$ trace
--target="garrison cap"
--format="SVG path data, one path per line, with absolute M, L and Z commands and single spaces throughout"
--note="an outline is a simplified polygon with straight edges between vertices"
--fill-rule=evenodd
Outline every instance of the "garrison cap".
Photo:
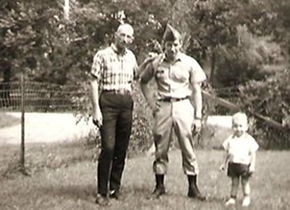
M 167 41 L 171 41 L 180 40 L 181 38 L 181 34 L 175 29 L 171 26 L 172 25 L 167 24 L 163 37 L 163 41 L 165 42 Z

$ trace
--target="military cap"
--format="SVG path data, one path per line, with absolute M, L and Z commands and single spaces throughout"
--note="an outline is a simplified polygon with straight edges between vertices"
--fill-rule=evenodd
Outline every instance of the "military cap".
M 181 34 L 175 29 L 171 26 L 172 25 L 167 24 L 163 37 L 163 41 L 165 42 L 166 41 L 171 41 L 180 40 L 181 38 Z

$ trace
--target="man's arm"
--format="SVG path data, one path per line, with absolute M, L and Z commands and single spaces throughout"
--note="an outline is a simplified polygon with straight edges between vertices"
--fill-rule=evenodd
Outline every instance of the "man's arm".
M 90 96 L 92 104 L 92 114 L 93 122 L 96 126 L 100 127 L 102 124 L 103 118 L 102 120 L 102 115 L 101 110 L 99 104 L 99 85 L 96 79 L 94 78 L 93 77 L 90 83 Z
M 137 72 L 139 76 L 143 73 L 143 71 L 149 66 L 147 65 L 151 65 L 153 61 L 157 58 L 158 55 L 156 54 L 149 54 L 149 57 L 144 60 L 140 65 Z
M 201 67 L 196 60 L 193 59 L 191 65 L 192 63 L 190 74 L 190 81 L 192 88 L 192 94 L 194 102 L 195 107 L 195 111 L 194 122 L 195 129 L 198 133 L 201 129 L 202 109 L 202 98 L 201 83 L 206 80 L 206 76 L 204 72 Z
M 99 94 L 100 96 L 99 90 L 100 82 L 101 82 L 102 72 L 104 68 L 104 63 L 102 53 L 100 50 L 94 57 L 91 71 L 90 78 L 90 97 L 92 104 L 92 114 L 93 122 L 96 126 L 100 127 L 102 124 L 103 120 L 101 110 L 99 104 Z
M 192 84 L 193 90 L 193 96 L 195 107 L 195 119 L 201 119 L 202 117 L 202 98 L 201 85 L 198 83 L 194 83 Z
M 140 81 L 140 85 L 141 91 L 150 107 L 153 111 L 153 114 L 154 116 L 157 110 L 158 112 L 159 106 L 156 102 L 156 99 L 155 99 L 153 90 L 148 86 L 149 81 L 153 78 L 153 72 L 154 72 L 152 64 L 153 59 L 150 59 L 150 61 L 151 62 L 145 61 L 142 63 L 147 62 L 143 67 L 141 66 L 143 69 L 141 70 L 142 72 Z M 139 71 L 140 73 L 140 70 Z
M 153 111 L 153 112 L 157 111 L 155 110 L 156 108 L 156 101 L 154 97 L 153 91 L 148 87 L 148 83 L 143 81 L 141 78 L 140 85 L 141 91 L 143 94 L 149 106 Z
M 202 116 L 202 98 L 201 87 L 199 83 L 193 82 L 192 83 L 192 94 L 194 102 L 195 110 L 194 122 L 193 127 L 194 125 L 193 129 L 197 132 L 200 132 L 202 125 L 202 120 L 201 122 Z

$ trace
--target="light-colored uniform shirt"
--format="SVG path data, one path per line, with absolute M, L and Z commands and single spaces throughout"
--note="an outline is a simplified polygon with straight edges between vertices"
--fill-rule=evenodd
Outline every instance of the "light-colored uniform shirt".
M 169 97 L 174 98 L 183 98 L 191 95 L 192 90 L 191 89 L 191 80 L 193 77 L 193 81 L 197 83 L 204 81 L 207 77 L 201 67 L 196 60 L 189 56 L 183 53 L 179 53 L 176 59 L 172 64 L 167 62 L 164 54 L 159 55 L 151 64 L 147 66 L 143 73 L 142 71 L 141 78 L 142 82 L 148 83 L 154 76 L 156 81 L 158 90 L 158 98 L 165 98 Z
M 93 64 L 92 66 L 91 73 L 98 81 L 101 90 L 125 90 L 132 91 L 132 84 L 134 76 L 138 69 L 137 61 L 134 55 L 130 50 L 126 49 L 124 54 L 118 54 L 116 47 L 113 43 L 111 46 L 97 52 L 94 58 Z
M 235 163 L 246 164 L 246 165 L 250 164 L 251 158 L 251 154 L 256 152 L 258 150 L 259 146 L 255 140 L 250 134 L 246 133 L 243 134 L 243 135 L 239 137 L 232 135 L 227 138 L 223 143 L 222 145 L 224 149 L 228 152 L 229 156 L 229 161 Z

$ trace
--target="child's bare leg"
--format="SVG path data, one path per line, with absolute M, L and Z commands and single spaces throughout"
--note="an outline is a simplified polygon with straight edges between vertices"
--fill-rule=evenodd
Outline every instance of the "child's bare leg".
M 226 203 L 227 207 L 229 205 L 235 204 L 238 191 L 239 183 L 239 177 L 232 177 L 231 189 L 230 198 Z
M 237 196 L 239 184 L 239 177 L 233 177 L 232 179 L 231 194 L 231 198 L 234 198 L 234 200 Z
M 241 179 L 243 192 L 244 195 L 243 206 L 249 206 L 250 202 L 250 188 L 249 177 L 242 177 L 242 181 Z
M 242 177 L 241 183 L 242 181 L 242 187 L 244 196 L 249 196 L 250 194 L 250 190 L 249 177 Z

